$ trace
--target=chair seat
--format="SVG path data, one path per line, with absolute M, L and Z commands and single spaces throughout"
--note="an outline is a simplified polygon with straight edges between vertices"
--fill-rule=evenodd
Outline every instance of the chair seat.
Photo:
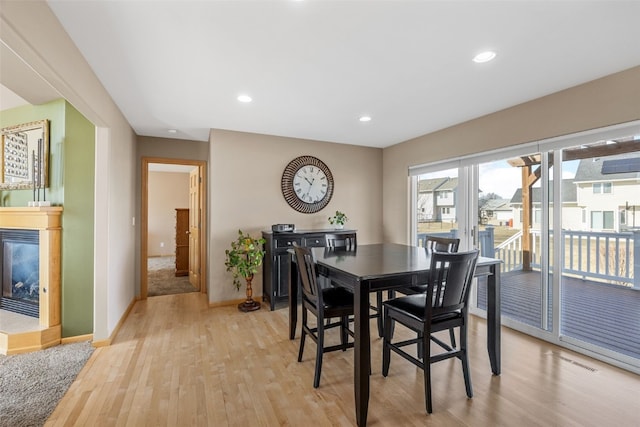
M 427 295 L 423 293 L 421 294 L 417 294 L 400 297 L 386 301 L 383 304 L 391 309 L 401 311 L 412 316 L 418 320 L 424 321 L 425 313 L 425 307 Z M 438 315 L 434 315 L 431 323 L 434 324 L 462 317 L 461 311 L 449 312 Z
M 322 290 L 323 296 L 324 306 L 325 310 L 341 310 L 350 309 L 353 311 L 354 300 L 354 296 L 351 292 L 344 288 L 340 287 L 330 287 Z

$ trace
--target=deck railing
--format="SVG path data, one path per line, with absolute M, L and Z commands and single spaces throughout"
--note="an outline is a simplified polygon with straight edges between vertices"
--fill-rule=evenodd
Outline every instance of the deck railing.
M 563 275 L 570 275 L 580 278 L 640 289 L 640 232 L 598 232 L 563 230 L 562 235 L 564 243 L 564 262 L 562 268 Z M 495 257 L 503 260 L 503 271 L 512 271 L 522 269 L 522 233 L 521 231 L 495 248 Z M 541 269 L 541 230 L 531 230 L 531 237 L 532 244 L 531 253 L 531 268 Z M 553 236 L 553 231 L 550 231 L 550 240 Z M 553 256 L 553 247 L 551 247 L 551 256 Z
M 564 243 L 564 263 L 562 267 L 562 275 L 570 275 L 574 277 L 640 289 L 640 230 L 616 233 L 612 232 L 598 232 L 563 230 L 562 234 Z M 494 248 L 494 235 L 492 226 L 480 232 L 478 245 L 481 256 L 496 258 L 503 260 L 501 268 L 502 272 L 521 270 L 523 265 L 522 231 L 518 232 Z M 541 230 L 531 230 L 532 247 L 531 254 L 531 267 L 537 270 L 541 269 Z M 454 229 L 448 232 L 434 233 L 418 233 L 418 246 L 424 246 L 427 234 L 445 237 L 456 237 L 458 231 Z M 551 258 L 553 255 L 553 248 L 551 244 Z M 552 230 L 549 238 L 553 237 Z

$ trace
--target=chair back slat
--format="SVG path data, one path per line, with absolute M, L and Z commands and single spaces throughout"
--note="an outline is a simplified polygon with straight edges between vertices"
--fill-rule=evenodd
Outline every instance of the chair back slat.
M 426 236 L 425 248 L 429 252 L 448 252 L 453 253 L 458 252 L 459 245 L 461 240 L 457 238 L 448 238 L 436 236 Z
M 325 246 L 329 248 L 338 248 L 350 251 L 351 250 L 355 250 L 357 246 L 357 242 L 356 233 L 345 233 L 343 234 L 325 234 Z
M 473 251 L 456 253 L 434 252 L 431 256 L 431 264 L 429 276 L 429 282 L 432 286 L 428 286 L 427 295 L 427 301 L 431 301 L 431 304 L 426 304 L 427 317 L 431 317 L 438 314 L 460 310 L 466 307 L 478 257 L 478 249 Z
M 297 267 L 299 272 L 303 294 L 303 296 L 309 300 L 315 305 L 317 304 L 319 296 L 319 291 L 317 277 L 315 267 L 315 262 L 311 248 L 294 245 Z

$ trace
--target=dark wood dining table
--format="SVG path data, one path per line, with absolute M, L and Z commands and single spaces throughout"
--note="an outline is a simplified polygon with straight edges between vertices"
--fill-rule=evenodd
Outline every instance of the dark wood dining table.
M 354 355 L 354 389 L 357 425 L 362 427 L 366 425 L 370 390 L 370 349 L 369 294 L 381 290 L 391 290 L 403 287 L 414 286 L 426 282 L 430 266 L 430 256 L 424 248 L 397 244 L 384 244 L 359 245 L 355 251 L 345 251 L 323 248 L 314 248 L 313 250 L 318 274 L 352 290 L 354 294 L 354 330 L 355 334 Z M 475 277 L 487 276 L 487 346 L 492 372 L 496 375 L 500 375 L 500 337 L 500 259 L 479 257 Z M 298 311 L 297 306 L 299 290 L 298 274 L 295 262 L 291 262 L 289 278 L 289 312 L 290 340 L 295 338 Z

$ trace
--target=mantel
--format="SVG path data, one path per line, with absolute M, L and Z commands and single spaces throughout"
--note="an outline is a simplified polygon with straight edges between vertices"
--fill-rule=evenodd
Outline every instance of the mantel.
M 63 208 L 58 206 L 49 207 L 0 207 L 0 229 L 10 229 L 39 230 L 39 328 L 35 331 L 28 331 L 10 334 L 0 331 L 0 353 L 7 354 L 19 353 L 36 350 L 59 344 L 61 336 L 61 219 Z
M 61 227 L 61 214 L 64 208 L 57 206 L 52 207 L 0 207 L 0 228 L 33 229 L 41 230 Z

